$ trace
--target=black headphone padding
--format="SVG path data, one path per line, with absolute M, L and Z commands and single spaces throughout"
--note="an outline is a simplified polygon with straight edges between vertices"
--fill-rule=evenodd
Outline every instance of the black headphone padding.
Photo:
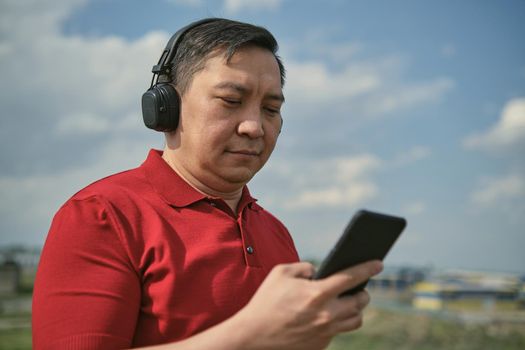
M 157 131 L 166 132 L 174 131 L 178 127 L 180 111 L 180 96 L 174 87 L 168 82 L 155 83 L 155 76 L 163 75 L 169 78 L 172 67 L 172 62 L 176 54 L 177 49 L 185 34 L 190 30 L 205 23 L 220 20 L 217 18 L 207 18 L 192 23 L 182 28 L 173 35 L 168 42 L 157 64 L 152 68 L 153 76 L 151 87 L 142 95 L 142 111 L 144 124 L 149 128 Z
M 175 88 L 168 83 L 160 83 L 151 88 L 142 95 L 142 108 L 144 124 L 149 128 L 158 131 L 166 132 L 175 130 L 177 127 L 179 122 L 180 106 L 180 97 Z

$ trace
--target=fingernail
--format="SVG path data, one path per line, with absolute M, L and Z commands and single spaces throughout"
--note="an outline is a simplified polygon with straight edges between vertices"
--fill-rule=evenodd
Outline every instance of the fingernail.
M 375 272 L 377 274 L 379 274 L 383 269 L 383 264 L 380 260 L 376 265 Z

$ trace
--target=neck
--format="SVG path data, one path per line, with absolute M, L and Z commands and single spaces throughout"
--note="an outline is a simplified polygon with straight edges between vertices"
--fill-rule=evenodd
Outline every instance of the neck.
M 235 214 L 236 213 L 238 204 L 242 196 L 242 192 L 243 188 L 241 187 L 233 191 L 227 192 L 218 191 L 208 186 L 195 177 L 182 166 L 179 165 L 176 159 L 167 146 L 164 150 L 162 157 L 171 168 L 186 182 L 197 191 L 207 196 L 222 198 Z

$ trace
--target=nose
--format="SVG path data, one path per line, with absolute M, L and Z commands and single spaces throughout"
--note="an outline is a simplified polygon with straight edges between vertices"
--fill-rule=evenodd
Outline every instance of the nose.
M 258 138 L 264 136 L 264 131 L 262 123 L 262 117 L 259 112 L 252 112 L 244 114 L 245 115 L 238 125 L 237 131 L 239 135 L 243 135 L 253 139 Z

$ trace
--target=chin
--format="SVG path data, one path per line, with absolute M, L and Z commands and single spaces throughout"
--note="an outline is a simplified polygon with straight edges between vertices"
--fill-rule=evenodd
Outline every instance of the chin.
M 231 170 L 226 173 L 223 174 L 223 179 L 224 179 L 228 182 L 238 184 L 243 184 L 243 185 L 249 182 L 253 177 L 256 173 L 258 171 L 251 170 L 241 169 L 237 169 L 235 170 Z

